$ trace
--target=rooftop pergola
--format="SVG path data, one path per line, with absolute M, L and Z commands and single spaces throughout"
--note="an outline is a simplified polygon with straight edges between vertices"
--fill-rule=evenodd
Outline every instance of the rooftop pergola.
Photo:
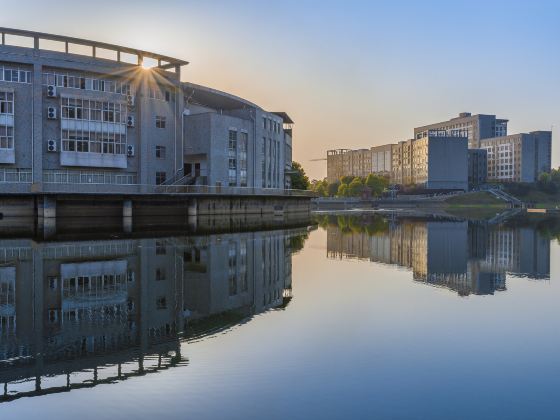
M 137 65 L 142 66 L 144 58 L 149 58 L 157 61 L 155 68 L 166 70 L 175 69 L 176 74 L 180 74 L 181 67 L 190 64 L 186 61 L 151 52 L 127 47 L 84 39 L 44 33 L 10 28 L 0 27 L 1 39 L 1 45 L 6 45 L 6 35 L 10 35 L 33 39 L 33 49 L 40 49 L 40 41 L 45 40 L 63 43 L 65 47 L 65 53 L 69 53 L 69 45 L 77 45 L 91 47 L 91 57 L 97 58 L 97 49 L 101 49 L 116 52 L 116 61 L 121 63 L 121 53 L 133 55 L 137 57 Z

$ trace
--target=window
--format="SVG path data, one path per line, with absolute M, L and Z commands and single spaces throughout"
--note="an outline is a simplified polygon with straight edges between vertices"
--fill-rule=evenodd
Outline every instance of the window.
M 166 129 L 166 117 L 162 116 L 156 116 L 155 118 L 156 124 L 156 128 Z
M 157 268 L 156 271 L 156 281 L 162 281 L 166 279 L 166 272 L 164 268 Z
M 21 83 L 31 83 L 31 71 L 28 71 L 16 69 L 7 69 L 0 66 L 0 81 L 12 82 Z
M 265 137 L 263 137 L 261 155 L 261 161 L 262 165 L 261 170 L 262 170 L 261 174 L 262 180 L 262 187 L 265 188 L 266 186 L 266 146 L 267 142 Z
M 229 168 L 228 174 L 229 182 L 229 186 L 237 186 L 237 160 L 234 158 L 229 158 L 228 168 Z
M 156 255 L 166 255 L 166 249 L 165 242 L 161 241 L 156 241 L 156 247 L 155 245 Z
M 233 130 L 229 130 L 229 136 L 228 147 L 229 155 L 232 156 L 236 157 L 237 147 L 237 131 Z
M 170 102 L 170 98 L 171 96 L 169 91 L 165 91 L 165 100 L 166 102 Z
M 158 145 L 158 146 L 155 147 L 155 152 L 156 158 L 161 159 L 165 159 L 166 155 L 166 148 L 167 147 Z
M 0 114 L 14 114 L 14 94 L 11 92 L 1 92 L 0 90 Z
M 247 158 L 248 132 L 241 132 L 240 134 L 239 149 L 240 182 L 240 187 L 247 187 Z
M 267 118 L 265 117 L 263 117 L 263 129 L 265 129 L 266 131 L 267 127 Z
M 158 297 L 156 300 L 156 307 L 158 310 L 161 309 L 165 309 L 167 308 L 166 297 Z
M 105 80 L 67 74 L 55 73 L 43 73 L 42 78 L 43 85 L 54 85 L 61 87 L 93 91 L 97 91 L 115 93 L 125 95 L 131 95 L 131 88 L 130 84 L 115 80 Z M 30 73 L 27 83 L 31 83 L 30 77 Z
M 166 172 L 156 172 L 156 185 L 160 185 L 164 183 L 166 180 Z

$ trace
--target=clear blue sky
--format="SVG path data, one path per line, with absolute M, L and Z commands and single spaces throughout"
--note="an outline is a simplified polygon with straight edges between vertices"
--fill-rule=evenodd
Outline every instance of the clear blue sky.
M 308 162 L 313 158 L 324 157 L 327 149 L 340 147 L 357 148 L 404 140 L 412 136 L 413 127 L 449 118 L 460 112 L 493 113 L 510 120 L 510 133 L 554 127 L 553 165 L 560 165 L 556 136 L 560 127 L 560 1 L 384 1 L 298 1 L 286 0 L 279 2 L 247 1 L 117 1 L 97 0 L 95 4 L 30 0 L 23 2 L 1 0 L 0 25 L 89 38 L 151 50 L 191 61 L 183 76 L 185 80 L 208 85 L 248 98 L 270 110 L 286 110 L 296 122 L 294 155 L 314 178 L 325 176 L 325 162 Z

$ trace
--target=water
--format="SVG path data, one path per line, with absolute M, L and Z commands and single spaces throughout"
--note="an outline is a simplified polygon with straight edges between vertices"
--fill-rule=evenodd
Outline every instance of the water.
M 500 225 L 460 221 L 370 217 L 323 217 L 316 226 L 245 233 L 198 236 L 35 242 L 24 239 L 0 240 L 0 384 L 6 384 L 0 406 L 0 418 L 88 419 L 223 418 L 557 418 L 556 397 L 560 389 L 559 244 L 560 221 L 552 219 L 519 220 Z

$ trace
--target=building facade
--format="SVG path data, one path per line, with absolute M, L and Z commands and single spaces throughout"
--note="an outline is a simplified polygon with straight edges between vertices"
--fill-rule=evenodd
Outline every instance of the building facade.
M 484 149 L 468 149 L 468 178 L 469 188 L 473 188 L 485 184 L 487 181 L 487 151 Z
M 358 177 L 366 177 L 371 174 L 390 176 L 392 164 L 392 152 L 393 144 L 379 146 L 369 149 L 359 149 L 355 150 L 347 149 L 339 149 L 327 151 L 327 181 L 332 183 L 345 176 Z
M 494 182 L 526 182 L 531 183 L 537 181 L 541 173 L 550 172 L 551 168 L 551 157 L 552 135 L 551 131 L 536 131 L 529 133 L 523 133 L 500 137 L 485 139 L 481 140 L 481 147 L 487 151 L 488 167 L 488 180 Z
M 444 132 L 431 132 L 428 136 L 417 139 L 413 139 L 400 143 L 392 148 L 392 170 L 391 183 L 399 185 L 419 185 L 429 189 L 455 189 L 464 190 L 468 189 L 467 158 L 467 137 L 449 136 Z
M 375 174 L 390 176 L 392 171 L 392 150 L 394 146 L 393 144 L 386 144 L 388 145 L 376 146 L 371 148 L 371 160 L 372 164 L 371 168 L 371 172 Z
M 153 192 L 156 185 L 197 185 L 282 189 L 286 187 L 287 172 L 291 169 L 292 121 L 285 113 L 268 112 L 248 101 L 223 92 L 181 81 L 181 67 L 187 65 L 186 61 L 136 49 L 53 35 L 0 28 L 2 43 L 0 47 L 0 180 L 6 192 Z M 8 35 L 17 35 L 30 40 L 33 46 L 8 45 Z M 73 53 L 75 45 L 91 48 L 91 55 Z M 61 49 L 50 50 L 45 42 L 60 43 Z M 148 69 L 143 66 L 151 60 L 155 65 Z
M 414 138 L 419 139 L 427 136 L 430 130 L 442 130 L 451 133 L 456 131 L 467 132 L 468 144 L 469 148 L 479 148 L 481 139 L 504 136 L 507 136 L 507 128 L 508 120 L 504 119 L 499 119 L 494 115 L 485 115 L 481 114 L 473 115 L 468 112 L 463 112 L 456 117 L 449 120 L 420 127 L 414 128 Z

